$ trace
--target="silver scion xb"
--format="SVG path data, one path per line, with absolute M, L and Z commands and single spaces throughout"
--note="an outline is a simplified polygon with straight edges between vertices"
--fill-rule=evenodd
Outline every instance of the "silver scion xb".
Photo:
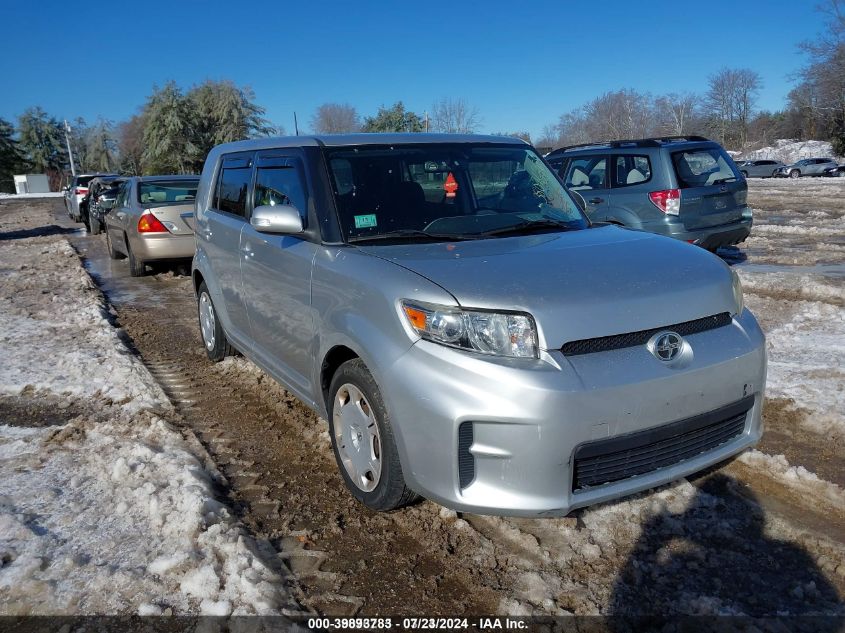
M 195 246 L 193 231 L 189 222 L 192 218 L 195 198 L 199 181 L 198 176 L 149 176 L 129 178 L 122 186 L 112 210 L 104 218 L 104 227 L 110 256 L 114 259 L 128 258 L 131 276 L 143 276 L 146 271 L 146 265 L 151 262 L 183 259 L 187 260 L 193 257 Z
M 531 146 L 519 140 L 496 137 L 413 134 L 306 137 L 252 140 L 218 146 L 209 153 L 196 197 L 196 250 L 192 272 L 204 345 L 211 360 L 238 349 L 327 420 L 339 470 L 352 494 L 371 508 L 389 511 L 422 495 L 464 512 L 512 515 L 555 515 L 672 481 L 734 455 L 760 439 L 766 357 L 764 337 L 753 315 L 744 308 L 740 284 L 730 268 L 714 255 L 677 240 L 620 227 L 591 225 L 555 174 Z

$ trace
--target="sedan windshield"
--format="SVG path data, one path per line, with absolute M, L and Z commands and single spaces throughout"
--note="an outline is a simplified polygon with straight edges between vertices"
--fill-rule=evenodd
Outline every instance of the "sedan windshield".
M 389 147 L 379 146 L 344 147 L 327 151 L 327 160 L 343 233 L 350 243 L 371 240 L 438 241 L 506 236 L 529 232 L 570 230 L 586 228 L 588 223 L 573 199 L 538 155 L 530 148 L 516 145 L 468 144 L 420 144 Z

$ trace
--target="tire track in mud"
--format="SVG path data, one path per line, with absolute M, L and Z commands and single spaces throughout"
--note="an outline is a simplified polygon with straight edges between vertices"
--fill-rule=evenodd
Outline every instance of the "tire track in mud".
M 278 561 L 296 586 L 296 595 L 305 608 L 321 614 L 342 615 L 413 612 L 443 614 L 496 612 L 498 597 L 479 580 L 480 572 L 471 559 L 474 545 L 454 539 L 448 522 L 439 518 L 439 507 L 429 502 L 388 515 L 369 512 L 350 497 L 338 475 L 323 422 L 257 369 L 252 370 L 244 359 L 230 359 L 217 366 L 206 359 L 193 319 L 195 309 L 188 279 L 176 279 L 167 284 L 188 297 L 166 302 L 165 317 L 127 306 L 117 306 L 118 321 L 132 339 L 145 363 L 174 403 L 184 420 L 208 451 L 226 480 L 228 500 L 235 512 Z

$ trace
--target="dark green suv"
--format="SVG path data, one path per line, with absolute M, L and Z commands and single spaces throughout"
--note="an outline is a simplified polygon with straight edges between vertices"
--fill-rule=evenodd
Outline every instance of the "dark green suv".
M 577 145 L 554 150 L 545 157 L 562 178 L 566 187 L 583 198 L 588 216 L 595 222 L 607 222 L 677 238 L 714 251 L 720 247 L 740 243 L 748 237 L 752 223 L 751 211 L 747 205 L 747 184 L 734 162 L 719 144 L 700 136 L 685 136 L 613 141 L 606 143 Z

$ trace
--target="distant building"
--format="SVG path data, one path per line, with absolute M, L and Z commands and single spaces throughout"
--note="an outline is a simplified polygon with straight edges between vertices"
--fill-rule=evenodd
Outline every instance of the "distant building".
M 15 189 L 17 194 L 36 193 L 50 193 L 50 188 L 48 178 L 46 174 L 31 174 L 27 175 L 15 175 L 14 178 Z

